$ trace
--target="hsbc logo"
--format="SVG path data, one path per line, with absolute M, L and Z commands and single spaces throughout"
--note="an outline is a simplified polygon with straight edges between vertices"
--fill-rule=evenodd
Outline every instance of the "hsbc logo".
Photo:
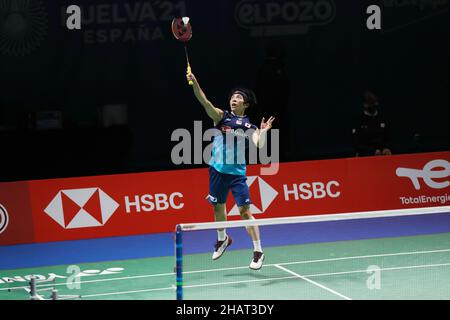
M 421 186 L 419 178 L 423 179 L 424 183 L 429 187 L 435 189 L 440 189 L 447 188 L 450 184 L 449 178 L 444 181 L 436 181 L 432 179 L 442 179 L 450 177 L 450 164 L 448 161 L 440 159 L 429 161 L 422 169 L 404 168 L 397 168 L 396 173 L 397 177 L 406 177 L 410 179 L 414 186 L 416 190 L 420 190 Z M 435 170 L 440 168 L 442 170 Z
M 2 234 L 6 229 L 8 225 L 9 219 L 8 213 L 6 209 L 3 205 L 0 204 L 0 234 Z
M 341 191 L 339 191 L 340 185 L 341 184 L 337 181 L 332 180 L 325 183 L 319 181 L 310 183 L 306 182 L 298 184 L 293 184 L 291 189 L 289 185 L 285 184 L 283 186 L 285 201 L 290 201 L 292 195 L 294 200 L 307 200 L 316 199 L 333 198 L 337 198 L 341 196 Z
M 170 194 L 160 193 L 155 194 L 135 195 L 134 198 L 126 196 L 124 199 L 125 201 L 125 209 L 127 213 L 131 213 L 133 210 L 138 213 L 142 211 L 146 212 L 157 211 L 164 211 L 170 209 L 181 210 L 184 206 L 184 202 L 182 201 L 183 195 L 181 192 L 174 192 Z
M 257 187 L 259 188 L 258 193 L 260 201 L 256 201 L 253 197 L 254 204 L 250 204 L 250 209 L 253 214 L 259 214 L 264 213 L 278 195 L 278 192 L 267 183 L 261 178 L 257 176 L 251 176 L 247 178 L 247 184 L 250 189 Z M 239 211 L 236 203 L 228 213 L 228 216 L 235 216 L 239 215 Z
M 119 204 L 103 191 L 99 188 L 85 188 L 81 189 L 61 190 L 53 199 L 45 209 L 44 212 L 65 229 L 71 229 L 103 226 L 112 216 L 119 206 Z

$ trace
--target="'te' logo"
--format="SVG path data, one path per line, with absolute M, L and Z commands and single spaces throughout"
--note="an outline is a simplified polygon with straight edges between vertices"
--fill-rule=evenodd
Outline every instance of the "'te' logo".
M 448 187 L 450 183 L 449 179 L 441 182 L 437 182 L 432 179 L 445 178 L 450 177 L 450 164 L 448 161 L 440 159 L 429 161 L 422 170 L 418 169 L 404 168 L 397 168 L 396 175 L 400 177 L 405 177 L 409 178 L 412 182 L 416 190 L 420 190 L 421 186 L 418 178 L 422 178 L 426 185 L 434 189 L 442 189 Z M 433 170 L 437 168 L 442 168 L 442 170 Z

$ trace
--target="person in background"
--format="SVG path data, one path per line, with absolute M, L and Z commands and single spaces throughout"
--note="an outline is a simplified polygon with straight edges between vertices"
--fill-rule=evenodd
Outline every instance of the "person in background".
M 363 109 L 356 124 L 352 130 L 354 148 L 357 156 L 368 156 L 391 155 L 392 153 L 389 147 L 388 128 L 385 121 L 379 111 L 379 99 L 375 94 L 369 91 L 364 92 Z

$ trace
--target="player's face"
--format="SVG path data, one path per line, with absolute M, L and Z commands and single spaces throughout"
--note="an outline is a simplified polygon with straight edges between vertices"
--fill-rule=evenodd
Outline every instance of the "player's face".
M 230 108 L 234 113 L 239 114 L 243 113 L 246 107 L 243 96 L 241 95 L 242 94 L 236 93 L 232 95 L 230 99 Z

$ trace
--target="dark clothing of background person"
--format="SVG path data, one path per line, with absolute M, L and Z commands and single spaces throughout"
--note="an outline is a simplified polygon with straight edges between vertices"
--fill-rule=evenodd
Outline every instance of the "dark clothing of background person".
M 352 130 L 354 147 L 357 156 L 391 155 L 391 150 L 389 149 L 388 128 L 384 119 L 380 114 L 378 107 L 378 98 L 373 94 L 367 91 L 364 98 L 363 111 L 361 115 L 360 115 L 356 125 Z

